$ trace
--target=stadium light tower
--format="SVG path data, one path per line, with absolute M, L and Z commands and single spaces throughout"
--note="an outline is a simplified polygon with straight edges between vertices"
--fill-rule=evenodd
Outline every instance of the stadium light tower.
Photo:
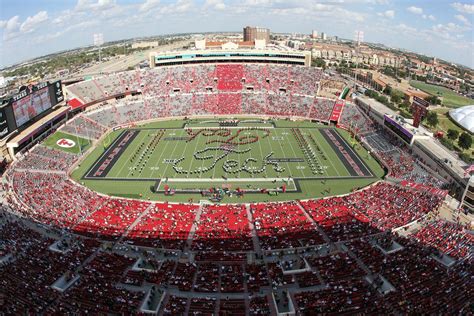
M 363 40 L 364 36 L 364 32 L 362 31 L 355 31 L 354 35 L 354 39 L 356 43 L 356 49 L 355 47 L 356 55 L 356 64 L 354 80 L 354 89 L 355 91 L 357 77 L 358 61 L 360 50 L 360 44 Z
M 354 34 L 354 39 L 356 43 L 355 51 L 356 53 L 356 65 L 354 73 L 354 82 L 353 91 L 356 91 L 357 81 L 357 77 L 358 61 L 360 49 L 360 44 L 363 40 L 364 36 L 364 32 L 362 31 L 358 31 L 356 30 Z M 356 138 L 356 134 L 357 129 L 353 131 L 354 138 Z M 352 124 L 352 118 L 351 120 L 351 126 Z
M 104 40 L 103 33 L 96 33 L 93 35 L 94 45 L 95 46 L 99 47 L 99 66 L 100 68 L 101 58 L 101 47 L 104 43 Z

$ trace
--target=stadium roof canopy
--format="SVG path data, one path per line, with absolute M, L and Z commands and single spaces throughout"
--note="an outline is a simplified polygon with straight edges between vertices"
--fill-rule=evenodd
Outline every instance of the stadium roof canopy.
M 468 105 L 470 106 L 466 106 L 449 111 L 450 116 L 460 125 L 472 133 L 474 133 L 474 105 Z

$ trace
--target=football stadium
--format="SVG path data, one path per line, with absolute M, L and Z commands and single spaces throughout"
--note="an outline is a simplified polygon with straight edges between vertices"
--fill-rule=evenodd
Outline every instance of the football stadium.
M 2 109 L 7 133 L 4 155 L 10 154 L 13 159 L 3 165 L 0 243 L 0 296 L 2 315 L 34 314 L 283 315 L 350 314 L 469 314 L 474 294 L 472 284 L 472 248 L 474 237 L 470 226 L 455 220 L 452 205 L 457 198 L 470 199 L 472 186 L 464 191 L 469 179 L 464 170 L 457 174 L 435 163 L 440 155 L 436 142 L 422 131 L 396 118 L 365 97 L 347 98 L 349 87 L 331 98 L 319 96 L 322 80 L 329 75 L 322 69 L 305 64 L 305 53 L 261 52 L 237 50 L 201 55 L 187 51 L 151 55 L 151 68 L 126 70 L 68 82 L 49 82 L 15 94 Z

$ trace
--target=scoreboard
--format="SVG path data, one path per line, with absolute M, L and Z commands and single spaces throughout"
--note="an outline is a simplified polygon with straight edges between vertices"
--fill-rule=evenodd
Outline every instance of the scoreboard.
M 411 132 L 406 129 L 394 120 L 386 115 L 384 115 L 384 125 L 391 130 L 397 135 L 404 141 L 408 144 L 411 144 L 414 136 Z
M 49 91 L 47 84 L 37 87 L 37 90 L 30 93 L 29 94 L 27 90 L 21 91 L 24 92 L 17 95 L 13 98 L 12 106 L 14 114 L 17 127 L 20 127 L 52 107 Z
M 413 100 L 412 106 L 413 114 L 413 126 L 418 128 L 422 120 L 425 116 L 427 112 L 427 110 L 430 104 L 429 102 L 414 95 Z
M 62 89 L 61 81 L 56 81 L 52 83 L 47 82 L 31 87 L 31 89 L 27 88 L 12 97 L 6 105 L 0 107 L 0 140 L 17 129 L 24 126 L 40 115 L 46 112 L 59 103 L 65 100 Z

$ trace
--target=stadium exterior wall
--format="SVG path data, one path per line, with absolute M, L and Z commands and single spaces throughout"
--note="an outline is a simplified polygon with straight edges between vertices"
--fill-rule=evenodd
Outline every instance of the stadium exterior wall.
M 155 52 L 151 52 L 149 56 L 150 68 L 169 65 L 200 63 L 219 63 L 232 62 L 275 63 L 292 64 L 310 67 L 311 65 L 311 52 L 307 51 L 303 52 L 295 51 L 252 50 L 194 50 L 190 51 L 183 51 L 159 53 Z

